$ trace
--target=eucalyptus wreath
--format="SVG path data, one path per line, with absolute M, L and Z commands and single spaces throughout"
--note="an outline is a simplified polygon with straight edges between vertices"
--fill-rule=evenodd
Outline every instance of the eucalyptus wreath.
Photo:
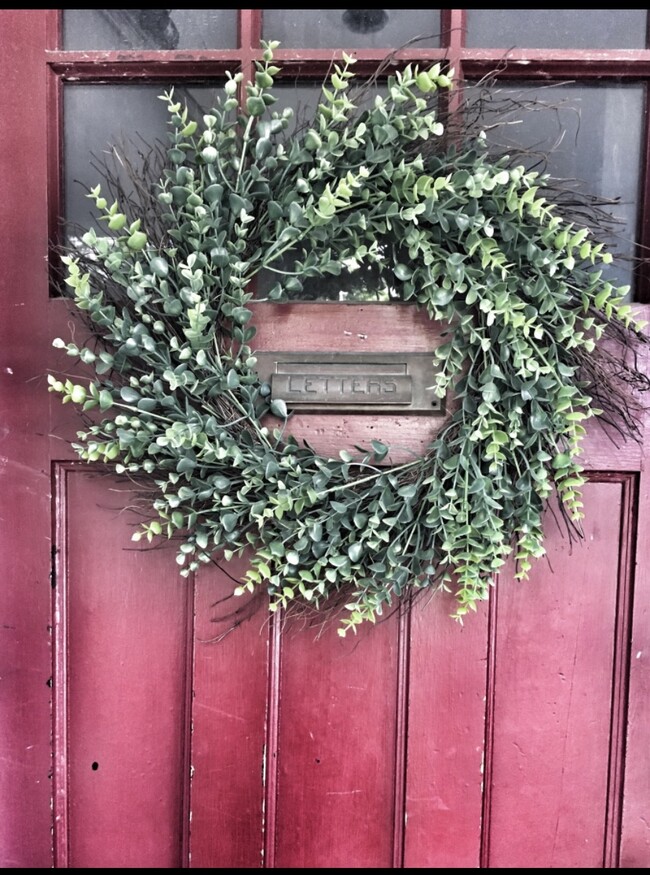
M 548 199 L 549 178 L 505 156 L 492 157 L 484 135 L 452 137 L 442 120 L 453 73 L 410 66 L 391 72 L 384 89 L 360 101 L 351 100 L 354 59 L 344 54 L 322 89 L 319 105 L 309 121 L 289 136 L 291 110 L 274 111 L 275 42 L 267 42 L 252 83 L 230 73 L 215 108 L 196 120 L 171 91 L 162 95 L 169 112 L 169 143 L 160 177 L 141 186 L 140 215 L 104 194 L 99 184 L 89 192 L 105 230 L 92 227 L 63 255 L 68 291 L 93 328 L 87 345 L 53 341 L 95 371 L 88 379 L 49 376 L 50 389 L 80 408 L 86 424 L 73 447 L 84 461 L 109 463 L 118 474 L 151 481 L 150 515 L 132 539 L 178 539 L 177 561 L 184 576 L 218 557 L 252 556 L 235 593 L 267 591 L 271 611 L 303 605 L 321 610 L 334 601 L 342 608 L 339 634 L 380 616 L 401 597 L 425 590 L 453 590 L 456 619 L 477 608 L 511 553 L 517 578 L 526 578 L 533 559 L 544 555 L 543 511 L 555 493 L 568 522 L 579 529 L 585 478 L 580 456 L 586 421 L 598 413 L 624 436 L 635 435 L 636 423 L 623 386 L 647 386 L 629 354 L 644 336 L 626 301 L 627 287 L 614 287 L 602 270 L 613 258 L 584 221 L 570 221 L 561 205 Z M 346 265 L 371 271 L 401 300 L 412 303 L 445 328 L 444 342 L 434 350 L 436 396 L 455 395 L 455 409 L 424 453 L 400 464 L 387 464 L 391 448 L 379 439 L 326 458 L 291 435 L 291 412 L 257 374 L 251 304 L 256 279 L 273 276 L 266 298 L 277 301 L 296 294 L 305 284 L 339 277 Z

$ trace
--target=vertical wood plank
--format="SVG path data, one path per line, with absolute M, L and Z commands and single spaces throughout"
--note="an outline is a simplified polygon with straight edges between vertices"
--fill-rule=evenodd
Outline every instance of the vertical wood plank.
M 67 647 L 68 682 L 65 697 L 67 724 L 67 750 L 61 754 L 67 759 L 68 868 L 177 868 L 182 864 L 184 796 L 189 782 L 184 747 L 188 734 L 187 705 L 187 632 L 190 589 L 175 567 L 172 550 L 131 549 L 130 535 L 136 520 L 123 510 L 133 496 L 118 484 L 112 485 L 105 476 L 87 474 L 75 466 L 67 475 L 65 543 L 58 546 L 65 552 L 67 616 L 61 618 L 66 637 L 57 636 Z
M 0 706 L 2 717 L 0 747 L 0 868 L 49 868 L 52 864 L 51 809 L 50 688 L 51 561 L 50 472 L 47 448 L 48 421 L 44 372 L 50 343 L 47 327 L 47 218 L 45 210 L 46 174 L 46 125 L 45 62 L 47 10 L 4 9 L 0 11 L 0 75 L 3 85 L 0 100 L 0 164 L 4 170 L 3 193 L 0 203 L 0 293 L 3 314 L 0 324 L 0 546 L 2 558 L 2 585 L 0 589 Z
M 469 616 L 462 627 L 450 618 L 454 605 L 449 594 L 438 594 L 427 600 L 416 601 L 412 611 L 409 684 L 408 751 L 406 782 L 406 823 L 405 868 L 475 868 L 479 866 L 482 810 L 482 784 L 487 644 L 487 605 L 482 605 L 476 615 Z
M 650 868 L 650 739 L 650 563 L 648 559 L 650 552 L 650 467 L 648 457 L 648 441 L 650 437 L 650 413 L 646 412 L 643 468 L 640 475 L 634 572 L 635 576 L 630 651 L 628 715 L 619 867 L 624 868 Z M 647 373 L 648 359 L 646 355 L 645 365 Z M 650 308 L 646 308 L 645 319 Z
M 265 750 L 269 638 L 268 618 L 264 603 L 255 602 L 247 615 L 245 597 L 234 599 L 227 597 L 235 585 L 230 577 L 243 573 L 245 562 L 234 560 L 220 569 L 202 569 L 197 573 L 196 614 L 194 661 L 191 809 L 191 866 L 198 868 L 258 868 L 262 865 L 263 845 L 264 754 Z M 243 609 L 237 620 L 228 616 L 235 609 Z
M 403 778 L 395 773 L 397 714 L 397 680 L 398 618 L 395 613 L 388 620 L 341 640 L 336 633 L 336 622 L 328 624 L 317 641 L 315 630 L 290 624 L 284 634 L 282 657 L 282 673 L 278 753 L 278 784 L 275 864 L 277 868 L 392 868 L 393 858 L 395 781 Z
M 553 573 L 537 563 L 528 582 L 511 582 L 504 576 L 498 590 L 495 668 L 493 749 L 489 769 L 492 783 L 488 815 L 489 868 L 529 867 L 532 860 L 540 868 L 603 868 L 609 800 L 610 746 L 619 585 L 619 560 L 622 514 L 622 486 L 619 481 L 590 482 L 585 489 L 585 541 L 570 549 L 547 515 L 549 558 Z

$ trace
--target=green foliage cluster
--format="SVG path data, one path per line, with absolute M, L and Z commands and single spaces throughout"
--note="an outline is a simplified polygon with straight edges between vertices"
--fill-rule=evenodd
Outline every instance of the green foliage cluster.
M 266 588 L 272 611 L 302 602 L 320 609 L 335 596 L 346 603 L 339 633 L 379 616 L 402 595 L 433 586 L 454 590 L 458 619 L 476 607 L 511 552 L 520 578 L 525 578 L 533 559 L 543 555 L 542 511 L 555 489 L 570 520 L 582 516 L 580 448 L 586 420 L 597 412 L 579 370 L 611 322 L 633 334 L 640 330 L 623 300 L 628 289 L 611 287 L 600 268 L 612 259 L 587 229 L 568 222 L 544 196 L 544 177 L 491 158 L 483 140 L 450 145 L 431 98 L 452 85 L 438 64 L 427 70 L 409 66 L 389 77 L 387 91 L 361 110 L 349 96 L 353 60 L 346 56 L 327 81 L 311 125 L 287 138 L 290 111 L 274 112 L 274 43 L 267 43 L 253 82 L 243 84 L 241 73 L 228 77 L 221 102 L 198 121 L 167 93 L 171 132 L 167 166 L 156 190 L 166 234 L 151 237 L 139 218 L 106 201 L 99 186 L 90 192 L 108 232 L 84 234 L 85 259 L 71 251 L 64 260 L 77 307 L 88 315 L 100 344 L 81 347 L 58 339 L 55 344 L 94 368 L 97 376 L 84 383 L 50 377 L 51 390 L 93 415 L 74 448 L 87 461 L 112 463 L 119 474 L 151 477 L 155 483 L 154 516 L 133 539 L 180 538 L 177 560 L 185 576 L 217 555 L 253 554 L 251 565 L 237 592 Z M 271 300 L 299 291 L 303 280 L 339 274 L 344 258 L 390 271 L 401 296 L 447 327 L 447 341 L 434 352 L 439 368 L 436 395 L 455 394 L 457 409 L 423 456 L 396 466 L 385 465 L 390 448 L 379 440 L 357 454 L 343 448 L 337 458 L 324 458 L 290 436 L 287 409 L 256 376 L 250 285 L 262 269 L 275 274 Z

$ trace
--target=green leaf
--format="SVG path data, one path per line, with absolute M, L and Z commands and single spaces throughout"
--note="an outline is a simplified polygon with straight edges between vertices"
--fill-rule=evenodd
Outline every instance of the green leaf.
M 224 530 L 229 533 L 233 532 L 238 522 L 238 518 L 236 514 L 232 513 L 225 513 L 221 519 L 221 523 Z
M 179 460 L 177 464 L 176 469 L 178 473 L 187 473 L 191 472 L 195 469 L 196 465 L 196 461 L 189 457 L 184 457 Z
M 100 410 L 103 412 L 109 409 L 113 404 L 113 398 L 111 393 L 108 390 L 102 389 L 99 394 L 99 402 Z
M 246 109 L 249 114 L 254 117 L 263 115 L 266 110 L 266 105 L 260 97 L 252 96 L 246 100 Z
M 409 484 L 404 486 L 403 486 L 398 489 L 398 495 L 403 498 L 409 500 L 413 498 L 417 495 L 417 484 Z
M 500 400 L 501 396 L 499 389 L 494 382 L 487 382 L 482 388 L 482 396 L 485 402 L 493 404 Z
M 348 555 L 351 561 L 357 563 L 362 557 L 364 550 L 362 542 L 355 542 L 348 547 Z
M 140 394 L 134 389 L 127 386 L 125 386 L 120 389 L 120 395 L 123 401 L 129 404 L 136 404 L 140 398 Z
M 127 241 L 127 245 L 130 249 L 138 251 L 144 249 L 147 243 L 147 235 L 143 232 L 137 231 L 130 235 Z
M 287 418 L 288 414 L 286 403 L 283 399 L 272 399 L 270 406 L 270 410 L 272 414 L 280 418 L 285 419 Z
M 404 264 L 398 263 L 393 267 L 393 271 L 396 277 L 401 281 L 405 281 L 409 280 L 412 276 L 413 272 L 408 266 Z
M 372 440 L 371 443 L 374 455 L 377 461 L 381 461 L 385 458 L 389 451 L 389 446 L 380 441 L 376 440 Z

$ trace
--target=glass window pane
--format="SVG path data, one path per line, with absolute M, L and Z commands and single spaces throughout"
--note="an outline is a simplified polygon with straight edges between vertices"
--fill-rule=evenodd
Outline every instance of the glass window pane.
M 237 44 L 237 25 L 236 10 L 152 10 L 79 9 L 63 11 L 63 47 L 67 50 L 144 50 L 213 49 L 235 48 Z
M 107 162 L 118 173 L 120 165 L 111 158 L 111 146 L 117 146 L 137 168 L 142 166 L 143 161 L 152 159 L 154 146 L 167 147 L 168 114 L 166 103 L 156 98 L 165 90 L 159 85 L 71 85 L 64 88 L 64 189 L 65 219 L 69 226 L 68 236 L 77 236 L 78 228 L 86 228 L 95 223 L 95 211 L 91 200 L 86 197 L 89 189 L 102 181 L 102 163 Z M 188 105 L 191 118 L 198 118 L 211 108 L 218 94 L 222 94 L 221 89 L 205 87 L 187 87 L 175 85 L 174 91 L 175 98 Z M 123 171 L 119 178 L 132 190 Z
M 467 46 L 489 48 L 563 48 L 586 49 L 609 48 L 646 48 L 647 9 L 589 9 L 467 9 Z
M 550 86 L 509 83 L 499 90 L 499 102 L 510 110 L 495 112 L 495 118 L 486 119 L 488 140 L 496 147 L 512 155 L 521 153 L 522 162 L 532 168 L 548 171 L 555 179 L 569 180 L 574 190 L 618 201 L 605 208 L 620 220 L 608 240 L 616 261 L 607 270 L 610 281 L 620 284 L 632 284 L 632 267 L 629 260 L 633 254 L 637 226 L 645 91 L 643 86 L 634 84 L 590 84 Z M 524 109 L 532 101 L 538 102 L 536 111 Z M 547 167 L 542 159 L 548 154 Z M 492 127 L 498 121 L 507 123 Z
M 419 47 L 439 47 L 440 10 L 403 9 L 371 10 L 349 9 L 290 10 L 276 9 L 264 9 L 263 14 L 263 34 L 265 39 L 280 40 L 282 48 L 398 48 L 414 38 L 424 37 L 415 44 Z

